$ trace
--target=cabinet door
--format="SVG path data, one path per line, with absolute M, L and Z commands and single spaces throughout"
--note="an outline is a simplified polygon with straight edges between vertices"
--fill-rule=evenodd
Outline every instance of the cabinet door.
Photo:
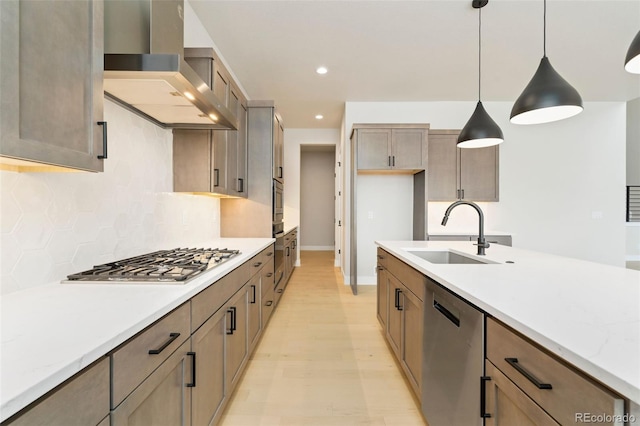
M 385 274 L 387 278 L 388 296 L 388 321 L 387 334 L 388 340 L 398 359 L 402 359 L 402 303 L 402 294 L 404 287 L 391 273 Z
M 247 161 L 248 163 L 247 150 L 248 143 L 247 138 L 247 112 L 246 101 L 240 104 L 238 120 L 239 125 L 237 133 L 237 167 L 235 187 L 234 188 L 236 192 L 235 195 L 246 198 L 248 197 Z
M 403 316 L 402 355 L 402 363 L 407 373 L 407 376 L 417 396 L 421 396 L 423 349 L 424 303 L 411 292 L 404 288 L 401 295 L 401 303 Z
M 273 152 L 274 164 L 273 177 L 279 179 L 283 179 L 284 175 L 283 165 L 284 153 L 284 148 L 283 144 L 284 132 L 283 126 L 278 117 L 274 114 L 273 129 Z
M 70 380 L 56 389 L 51 394 L 41 401 L 25 410 L 2 424 L 4 426 L 32 426 L 63 425 L 68 426 L 97 425 L 109 412 L 109 360 L 105 356 L 102 360 L 87 368 Z
M 191 425 L 191 389 L 188 385 L 193 384 L 193 356 L 188 354 L 191 341 L 187 340 L 148 377 L 117 407 L 112 411 L 111 418 L 112 426 L 178 425 L 185 426 Z
M 425 151 L 427 147 L 426 140 L 426 129 L 392 129 L 391 142 L 392 140 L 391 149 L 392 147 L 391 155 L 392 159 L 391 164 L 393 169 L 402 169 L 417 170 L 426 168 L 422 160 L 427 156 Z
M 261 305 L 262 307 L 261 298 L 262 293 L 261 282 L 261 273 L 259 272 L 249 281 L 248 308 L 248 331 L 249 347 L 251 351 L 257 342 L 262 329 L 261 324 Z
M 428 181 L 428 199 L 431 201 L 451 201 L 458 198 L 457 153 L 458 149 L 456 145 L 457 138 L 457 134 L 450 133 L 446 134 L 433 133 L 429 132 L 428 151 L 427 177 Z
M 173 169 L 174 191 L 179 192 L 212 192 L 212 187 L 213 156 L 212 147 L 212 132 L 208 130 L 189 130 L 175 129 L 173 132 Z
M 230 79 L 228 74 L 226 70 L 222 65 L 219 60 L 214 62 L 213 91 L 215 96 L 221 101 L 222 101 L 225 107 L 229 107 L 229 85 Z
M 244 286 L 225 306 L 226 339 L 225 342 L 225 380 L 228 393 L 231 393 L 239 378 L 241 369 L 248 356 L 248 341 L 247 337 L 248 331 L 248 304 L 249 286 Z
M 357 129 L 357 161 L 358 169 L 365 170 L 382 170 L 391 168 L 391 143 L 392 133 L 391 129 Z
M 199 328 L 192 336 L 192 348 L 196 355 L 196 386 L 192 388 L 192 416 L 193 426 L 210 425 L 215 418 L 220 416 L 222 406 L 225 396 L 225 380 L 224 375 L 225 371 L 224 362 L 225 322 L 226 310 L 220 309 Z
M 471 149 L 459 149 L 460 173 L 460 180 L 461 198 L 476 201 L 498 201 L 499 197 L 498 190 L 498 160 L 499 146 L 492 146 L 490 147 Z
M 539 406 L 514 384 L 498 369 L 493 364 L 487 360 L 485 364 L 486 375 L 491 379 L 486 382 L 486 398 L 484 410 L 491 417 L 487 417 L 485 421 L 486 426 L 512 425 L 527 426 L 555 426 L 560 425 Z
M 0 1 L 2 53 L 0 61 L 0 88 L 1 96 L 0 135 L 0 155 L 25 160 L 92 171 L 103 171 L 103 160 L 97 157 L 103 154 L 103 127 L 97 124 L 103 117 L 103 1 L 62 1 Z
M 212 181 L 212 191 L 219 194 L 227 194 L 227 131 L 213 131 L 213 159 L 214 169 L 211 177 Z
M 377 317 L 383 329 L 387 330 L 388 317 L 390 308 L 388 301 L 389 299 L 389 288 L 387 275 L 388 273 L 383 266 L 378 265 L 377 270 Z

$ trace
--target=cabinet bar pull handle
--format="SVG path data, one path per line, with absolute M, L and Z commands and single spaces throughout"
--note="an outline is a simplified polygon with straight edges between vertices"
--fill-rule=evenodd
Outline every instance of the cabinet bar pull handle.
M 388 166 L 391 166 L 391 156 L 388 156 Z
M 458 318 L 446 308 L 434 299 L 433 306 L 433 307 L 441 313 L 449 320 L 455 325 L 460 328 L 460 322 L 459 318 Z
M 286 256 L 290 256 L 290 247 L 286 247 L 287 251 Z
M 219 169 L 214 169 L 214 187 L 215 187 L 219 186 Z
M 273 252 L 269 252 L 265 254 L 268 256 L 272 256 L 273 254 Z
M 238 178 L 237 181 L 237 187 L 236 191 L 240 193 L 244 192 L 244 179 L 242 178 Z
M 262 262 L 257 262 L 253 264 L 254 268 L 255 266 L 256 268 L 261 266 L 262 264 Z
M 384 256 L 380 255 L 377 255 L 377 258 L 380 259 L 384 259 Z
M 266 302 L 265 305 L 265 306 L 270 307 L 273 303 L 274 302 L 270 300 Z
M 540 382 L 537 378 L 521 366 L 518 362 L 518 358 L 505 358 L 505 361 L 520 373 L 532 383 L 539 389 L 552 389 L 552 385 L 548 383 L 544 383 Z
M 232 335 L 235 330 L 235 321 L 236 307 L 230 307 L 226 312 L 231 314 L 231 322 L 229 330 L 226 331 L 227 336 L 228 335 Z
M 279 293 L 283 293 L 283 289 L 278 289 L 277 292 Z
M 396 167 L 395 166 L 395 156 L 392 156 L 392 166 Z
M 378 271 L 382 271 L 385 269 L 381 266 L 377 266 L 376 270 L 377 269 Z
M 250 303 L 253 304 L 257 303 L 256 302 L 256 287 L 255 285 L 251 285 L 252 291 L 252 299 Z
M 282 178 L 283 178 L 283 167 L 279 166 L 278 168 L 279 172 L 279 176 L 277 177 Z
M 159 354 L 175 340 L 180 336 L 180 333 L 170 333 L 169 335 L 169 339 L 163 343 L 160 347 L 156 349 L 152 349 L 148 351 L 148 354 L 153 355 Z
M 103 151 L 102 155 L 98 155 L 97 158 L 100 159 L 107 159 L 107 147 L 108 143 L 107 132 L 107 122 L 105 121 L 98 121 L 97 124 L 101 126 L 102 126 L 103 140 Z
M 398 288 L 396 288 L 395 291 L 395 306 L 397 310 L 402 311 L 403 309 L 403 308 L 400 304 L 400 296 L 402 292 L 402 290 Z
M 480 376 L 480 396 L 481 400 L 480 407 L 480 418 L 490 418 L 492 415 L 486 412 L 486 382 L 491 380 L 491 376 Z
M 464 199 L 464 189 L 461 189 L 461 199 Z
M 187 352 L 187 355 L 192 357 L 192 382 L 187 384 L 186 386 L 189 387 L 195 387 L 196 385 L 196 353 L 194 352 Z
M 270 272 L 266 274 L 266 278 L 267 277 L 269 278 L 273 276 L 273 273 Z

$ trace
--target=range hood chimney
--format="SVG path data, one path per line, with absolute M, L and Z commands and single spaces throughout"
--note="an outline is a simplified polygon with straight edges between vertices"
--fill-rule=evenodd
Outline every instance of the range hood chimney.
M 109 98 L 164 128 L 219 129 L 237 129 L 237 119 L 204 81 L 184 60 L 184 29 L 183 12 L 184 0 L 104 0 L 105 25 L 104 86 L 105 95 Z

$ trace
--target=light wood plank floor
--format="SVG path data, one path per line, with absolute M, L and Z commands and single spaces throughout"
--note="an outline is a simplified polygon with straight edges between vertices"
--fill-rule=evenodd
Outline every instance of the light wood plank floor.
M 385 342 L 376 315 L 376 286 L 360 286 L 358 296 L 353 296 L 349 286 L 344 285 L 338 268 L 333 267 L 333 252 L 302 251 L 301 266 L 295 269 L 278 307 L 270 321 L 222 418 L 221 424 L 225 426 L 266 425 L 425 425 L 415 401 Z

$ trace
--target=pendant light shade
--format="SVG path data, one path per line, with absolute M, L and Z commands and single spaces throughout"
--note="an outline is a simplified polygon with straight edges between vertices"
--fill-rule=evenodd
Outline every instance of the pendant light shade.
M 580 113 L 583 109 L 581 97 L 575 88 L 557 73 L 546 56 L 541 59 L 539 67 L 531 80 L 513 106 L 511 113 L 511 122 L 515 124 L 534 124 L 545 123 L 565 119 Z
M 504 139 L 503 134 L 500 128 L 492 118 L 488 114 L 483 106 L 481 101 L 478 101 L 474 112 L 462 130 L 458 137 L 457 146 L 461 148 L 480 148 L 495 145 L 502 143 Z
M 551 65 L 546 55 L 546 0 L 544 0 L 543 29 L 543 55 L 538 68 L 531 80 L 513 106 L 510 117 L 513 124 L 538 124 L 556 121 L 571 117 L 583 111 L 582 99 L 577 90 L 563 78 Z
M 640 74 L 640 30 L 633 40 L 628 50 L 625 61 L 625 70 L 631 73 Z
M 489 0 L 474 0 L 471 5 L 479 10 L 479 24 L 478 29 L 479 33 L 478 42 L 479 59 L 478 64 L 478 102 L 472 115 L 462 130 L 457 139 L 457 147 L 462 148 L 481 148 L 496 145 L 502 143 L 504 138 L 501 129 L 485 110 L 480 99 L 481 77 L 481 8 L 487 4 Z

